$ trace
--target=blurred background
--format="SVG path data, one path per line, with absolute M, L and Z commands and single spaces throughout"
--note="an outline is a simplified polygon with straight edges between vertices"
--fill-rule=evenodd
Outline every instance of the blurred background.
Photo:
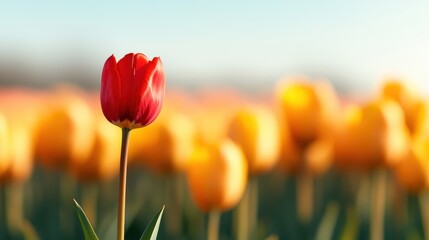
M 429 52 L 429 2 L 369 1 L 349 2 L 330 0 L 326 1 L 245 1 L 129 1 L 125 2 L 3 1 L 0 5 L 0 160 L 0 239 L 83 239 L 72 198 L 83 204 L 101 239 L 114 239 L 117 189 L 118 130 L 103 118 L 98 101 L 101 72 L 105 60 L 113 53 L 118 59 L 130 52 L 142 52 L 150 58 L 160 56 L 165 66 L 167 81 L 166 105 L 157 125 L 135 134 L 134 159 L 129 176 L 127 215 L 129 239 L 137 239 L 153 215 L 166 203 L 166 209 L 158 239 L 205 239 L 208 231 L 209 214 L 194 197 L 192 168 L 186 162 L 196 158 L 193 150 L 211 145 L 222 146 L 223 138 L 232 139 L 243 150 L 246 160 L 246 183 L 237 199 L 227 206 L 211 206 L 222 208 L 220 239 L 429 239 L 428 224 L 429 198 L 426 193 L 429 186 L 429 129 L 425 94 L 429 93 L 428 72 Z M 275 147 L 264 167 L 255 167 L 242 141 L 254 138 Z M 274 133 L 267 136 L 257 131 L 248 133 L 247 122 L 255 123 L 249 128 Z M 252 110 L 255 105 L 265 108 L 263 115 Z M 265 114 L 265 110 L 277 120 L 273 125 Z M 260 127 L 264 125 L 277 126 L 274 130 Z M 160 165 L 148 159 L 168 162 Z M 256 142 L 248 148 L 258 149 Z
M 36 3 L 28 1 L 18 3 L 6 2 L 1 3 L 1 36 L 0 40 L 2 85 L 23 84 L 37 86 L 44 86 L 63 81 L 98 88 L 101 68 L 106 58 L 112 54 L 121 57 L 129 52 L 143 52 L 149 56 L 161 56 L 165 64 L 170 86 L 203 87 L 214 85 L 225 85 L 249 89 L 271 89 L 275 81 L 286 75 L 301 74 L 329 78 L 340 91 L 367 91 L 382 77 L 391 74 L 403 76 L 418 82 L 422 86 L 428 75 L 425 64 L 428 60 L 429 52 L 428 42 L 429 34 L 426 25 L 428 4 L 423 1 L 411 4 L 395 1 L 384 2 L 360 1 L 352 4 L 341 1 L 329 0 L 322 3 L 314 1 L 273 1 L 267 4 L 256 1 L 238 2 L 226 2 L 188 1 L 181 3 L 170 1 L 153 2 L 131 1 L 120 3 L 107 2 L 100 3 L 75 2 L 71 3 L 48 1 Z

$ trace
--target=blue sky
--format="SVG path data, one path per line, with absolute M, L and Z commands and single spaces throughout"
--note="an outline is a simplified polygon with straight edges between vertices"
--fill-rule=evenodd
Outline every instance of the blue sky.
M 168 79 L 181 84 L 210 85 L 218 81 L 243 85 L 272 87 L 281 77 L 301 74 L 329 78 L 339 87 L 347 86 L 350 91 L 366 91 L 377 86 L 380 79 L 386 75 L 395 75 L 407 78 L 424 89 L 429 73 L 429 1 L 418 1 L 408 4 L 404 1 L 342 1 L 338 0 L 314 1 L 223 1 L 133 1 L 112 3 L 108 1 L 9 1 L 0 4 L 0 59 L 12 59 L 16 62 L 23 62 L 42 70 L 64 69 L 68 64 L 78 62 L 98 73 L 106 58 L 113 53 L 119 58 L 128 52 L 143 52 L 150 57 L 161 56 L 166 67 Z

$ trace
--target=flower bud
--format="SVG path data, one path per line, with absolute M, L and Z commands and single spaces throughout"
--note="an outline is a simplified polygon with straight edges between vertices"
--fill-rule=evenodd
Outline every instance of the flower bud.
M 403 187 L 412 192 L 418 192 L 427 189 L 429 186 L 429 160 L 428 162 L 429 154 L 429 135 L 421 135 L 415 138 L 414 138 L 411 144 L 410 150 L 404 158 L 404 160 L 399 162 L 399 163 L 394 169 L 395 176 L 398 181 Z
M 398 103 L 401 107 L 404 113 L 405 119 L 408 127 L 411 133 L 414 133 L 421 123 L 419 120 L 419 116 L 421 108 L 422 97 L 408 85 L 404 83 L 404 80 L 390 78 L 386 80 L 382 87 L 381 94 L 383 98 L 387 98 L 393 100 Z
M 229 125 L 228 132 L 228 137 L 241 147 L 248 162 L 250 175 L 256 175 L 268 171 L 274 166 L 278 159 L 279 155 L 279 142 L 280 138 L 277 120 L 272 112 L 268 108 L 261 106 L 251 106 L 243 109 L 237 112 L 233 117 Z
M 80 161 L 73 161 L 70 163 L 69 170 L 71 174 L 81 182 L 92 182 L 108 180 L 116 176 L 119 171 L 119 161 L 117 161 L 117 157 L 120 153 L 120 142 L 121 136 L 119 130 L 101 117 L 103 116 L 97 116 L 93 131 L 94 131 L 94 143 L 89 155 Z
M 66 169 L 72 161 L 82 161 L 88 158 L 94 143 L 94 133 L 93 129 L 94 120 L 93 113 L 87 102 L 73 93 L 67 93 L 61 92 L 54 95 L 46 101 L 45 111 L 41 113 L 36 126 L 35 139 L 35 158 L 40 164 L 51 169 Z
M 335 154 L 338 166 L 351 168 L 370 169 L 379 166 L 392 166 L 401 160 L 408 151 L 409 141 L 409 134 L 404 119 L 402 110 L 398 104 L 393 101 L 384 99 L 375 101 L 368 103 L 361 107 L 357 106 L 350 106 L 346 111 L 339 128 L 335 137 Z
M 143 127 L 148 125 L 154 121 L 160 112 L 164 98 L 165 84 L 164 70 L 163 65 L 159 57 L 155 57 L 151 62 L 144 54 L 138 53 L 129 53 L 117 62 L 113 55 L 108 58 L 105 63 L 102 72 L 100 97 L 102 110 L 108 121 L 122 128 L 128 128 L 130 129 Z
M 141 130 L 136 130 L 130 137 L 129 155 L 130 159 L 130 164 L 136 164 L 146 166 L 158 173 L 165 174 L 171 174 L 183 171 L 186 167 L 195 145 L 196 139 L 196 130 L 193 121 L 186 115 L 166 106 L 161 113 L 157 121 Z
M 248 168 L 245 158 L 240 148 L 230 140 L 225 140 L 219 144 L 208 146 L 200 146 L 195 150 L 187 169 L 187 179 L 192 198 L 197 205 L 202 211 L 209 212 L 213 210 L 220 211 L 225 211 L 233 207 L 239 202 L 243 195 L 246 188 Z
M 7 159 L 9 163 L 4 173 L 0 175 L 0 182 L 5 183 L 17 182 L 21 182 L 27 180 L 31 175 L 33 169 L 32 148 L 31 134 L 31 130 L 28 125 L 22 124 L 22 122 L 17 122 L 9 125 L 8 137 L 7 154 Z
M 277 88 L 277 96 L 284 123 L 281 124 L 287 124 L 293 139 L 299 146 L 304 147 L 311 142 L 326 134 L 330 134 L 330 132 L 335 125 L 335 119 L 331 118 L 337 114 L 339 107 L 338 99 L 331 85 L 327 82 L 318 82 L 312 83 L 304 80 L 300 80 L 293 82 L 288 80 L 280 83 Z

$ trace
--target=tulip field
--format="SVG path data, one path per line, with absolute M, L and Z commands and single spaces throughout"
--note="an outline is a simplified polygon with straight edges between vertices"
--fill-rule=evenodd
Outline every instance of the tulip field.
M 139 239 L 151 219 L 165 206 L 160 219 L 158 239 L 258 240 L 295 239 L 407 239 L 429 239 L 429 103 L 425 96 L 402 79 L 386 78 L 373 92 L 354 97 L 337 91 L 329 81 L 296 77 L 280 79 L 271 91 L 253 94 L 232 88 L 212 89 L 193 89 L 165 88 L 162 62 L 159 58 L 149 59 L 142 54 L 129 54 L 117 62 L 112 55 L 103 67 L 101 88 L 94 91 L 72 86 L 59 86 L 46 89 L 0 88 L 0 239 L 57 240 L 90 239 L 84 234 L 74 201 L 80 205 L 100 240 L 120 239 L 121 217 L 123 213 L 125 240 Z M 136 77 L 145 81 L 127 85 L 126 79 Z M 118 190 L 126 190 L 124 198 L 118 197 Z M 121 201 L 125 210 L 118 210 Z

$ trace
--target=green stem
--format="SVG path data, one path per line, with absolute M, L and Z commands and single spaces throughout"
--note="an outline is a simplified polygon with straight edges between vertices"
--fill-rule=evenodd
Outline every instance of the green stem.
M 313 177 L 309 171 L 303 171 L 297 177 L 297 191 L 296 195 L 297 199 L 297 209 L 298 219 L 301 223 L 308 224 L 311 220 L 313 216 L 314 193 L 314 189 Z
M 248 185 L 247 188 L 242 199 L 241 200 L 237 208 L 236 216 L 237 220 L 236 221 L 236 239 L 239 240 L 245 240 L 249 239 L 249 215 L 250 209 L 249 205 L 250 197 L 250 188 Z
M 121 146 L 120 165 L 119 183 L 118 206 L 118 211 L 117 234 L 117 240 L 124 240 L 125 232 L 125 215 L 126 183 L 127 171 L 128 145 L 129 135 L 130 129 L 126 128 L 122 128 L 122 141 Z
M 424 239 L 427 240 L 429 239 L 429 193 L 425 191 L 419 194 L 419 202 L 421 210 L 422 223 L 423 227 Z
M 256 236 L 258 231 L 258 184 L 257 179 L 258 178 L 254 177 L 250 179 L 249 180 L 249 210 L 249 224 L 248 229 L 249 227 L 249 234 L 253 240 L 254 239 L 256 238 L 253 236 Z
M 8 229 L 11 233 L 15 234 L 19 232 L 19 229 L 21 224 L 23 220 L 23 186 L 20 182 L 16 184 L 12 184 L 6 187 L 6 207 L 7 205 L 6 211 L 7 217 L 6 215 Z
M 386 196 L 386 173 L 382 170 L 378 170 L 380 171 L 375 172 L 373 177 L 372 202 L 372 213 L 370 234 L 370 239 L 373 240 L 380 239 L 384 239 L 384 233 L 383 235 L 384 225 L 384 216 Z
M 218 240 L 219 238 L 219 234 L 220 216 L 220 212 L 214 210 L 209 213 L 208 225 L 207 240 Z

